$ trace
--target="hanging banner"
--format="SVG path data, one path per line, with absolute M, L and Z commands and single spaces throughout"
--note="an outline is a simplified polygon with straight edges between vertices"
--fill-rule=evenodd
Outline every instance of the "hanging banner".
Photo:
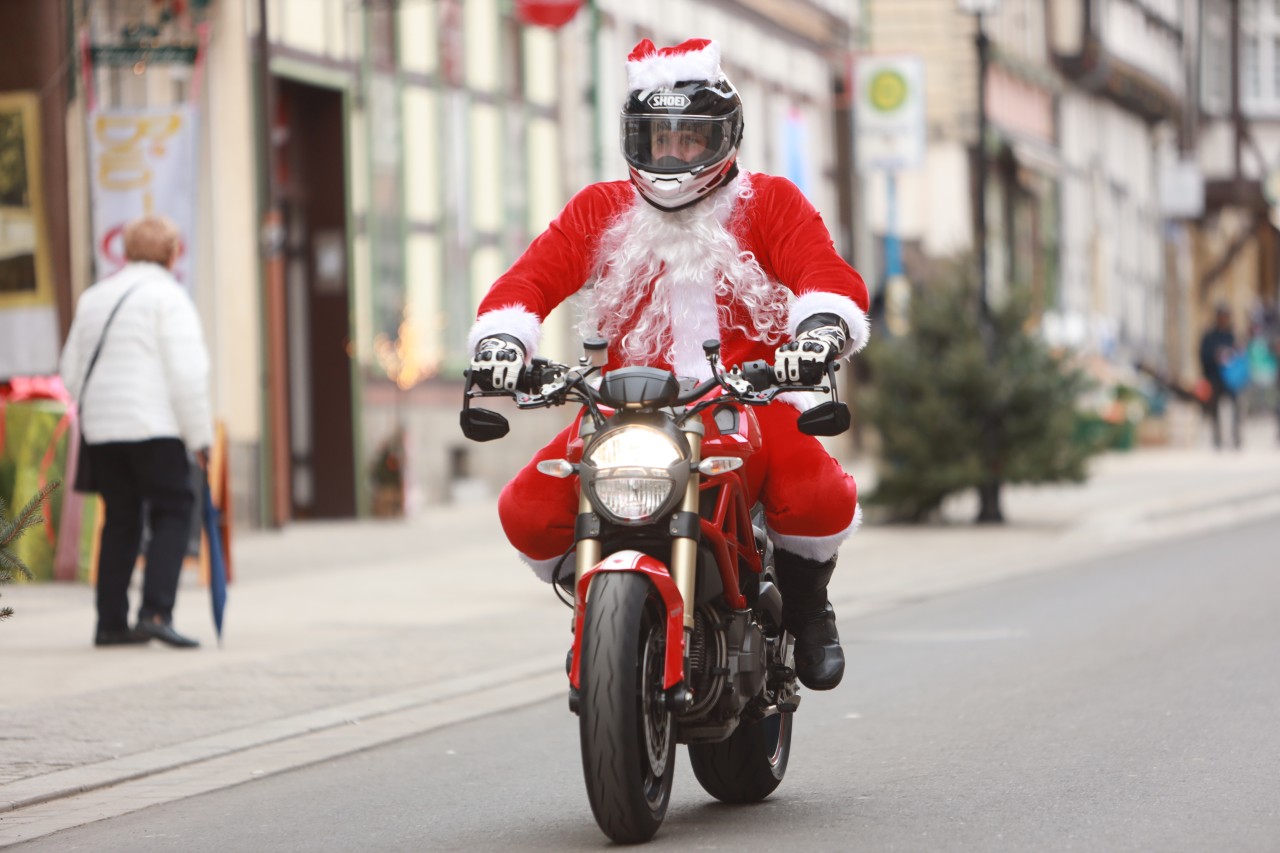
M 916 168 L 923 164 L 925 145 L 924 68 L 922 57 L 909 55 L 891 56 L 865 56 L 858 59 L 856 69 L 856 93 L 857 164 L 860 171 L 897 171 Z
M 174 276 L 193 292 L 197 163 L 197 109 L 189 104 L 169 108 L 136 110 L 94 109 L 88 115 L 88 128 L 95 276 L 100 279 L 119 270 L 125 263 L 122 233 L 127 222 L 144 215 L 160 215 L 173 220 L 183 238 L 180 256 L 174 267 Z
M 582 0 L 516 0 L 516 10 L 519 18 L 523 23 L 551 28 L 558 28 L 568 23 L 575 16 L 582 4 Z

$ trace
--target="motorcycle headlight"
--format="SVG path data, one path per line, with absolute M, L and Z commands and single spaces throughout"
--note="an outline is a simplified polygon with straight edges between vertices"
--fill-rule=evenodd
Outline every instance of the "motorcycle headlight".
M 586 452 L 583 462 L 591 475 L 583 479 L 593 503 L 616 522 L 635 524 L 647 523 L 661 514 L 677 495 L 677 470 L 684 457 L 679 447 L 663 432 L 646 427 L 627 426 L 603 435 Z

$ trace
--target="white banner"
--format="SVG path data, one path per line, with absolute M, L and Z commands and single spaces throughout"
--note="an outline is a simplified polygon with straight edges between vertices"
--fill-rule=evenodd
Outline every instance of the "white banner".
M 182 237 L 181 252 L 173 275 L 193 293 L 197 167 L 197 115 L 195 106 L 187 105 L 168 108 L 136 110 L 92 110 L 88 117 L 91 198 L 96 277 L 101 278 L 118 271 L 125 263 L 122 230 L 129 221 L 147 214 L 166 216 L 176 224 Z
M 860 171 L 898 171 L 916 168 L 923 164 L 925 143 L 924 66 L 920 56 L 859 56 L 856 66 L 856 93 L 857 164 Z

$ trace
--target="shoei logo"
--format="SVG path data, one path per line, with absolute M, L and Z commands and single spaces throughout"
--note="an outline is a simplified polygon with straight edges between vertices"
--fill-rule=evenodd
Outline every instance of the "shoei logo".
M 686 95 L 675 93 L 658 93 L 653 95 L 648 99 L 647 103 L 650 108 L 661 108 L 666 109 L 675 108 L 682 109 L 688 107 L 690 103 L 690 99 Z

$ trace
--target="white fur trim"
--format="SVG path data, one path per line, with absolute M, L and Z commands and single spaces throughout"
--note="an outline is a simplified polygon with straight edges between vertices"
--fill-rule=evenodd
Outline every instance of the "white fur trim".
M 527 361 L 535 355 L 541 336 L 541 321 L 536 315 L 519 305 L 510 305 L 482 314 L 473 325 L 468 336 L 468 352 L 473 352 L 476 346 L 483 338 L 498 334 L 506 334 L 517 338 L 525 348 Z
M 645 91 L 674 88 L 678 82 L 696 80 L 717 80 L 723 76 L 720 67 L 720 46 L 714 41 L 700 50 L 671 55 L 662 55 L 656 52 L 640 60 L 627 61 L 627 69 L 629 90 Z
M 849 526 L 845 530 L 831 536 L 819 537 L 781 534 L 770 528 L 767 533 L 776 548 L 807 559 L 824 562 L 835 556 L 841 544 L 847 539 L 860 527 L 862 520 L 862 511 L 860 505 L 856 505 L 854 518 Z
M 560 557 L 544 560 L 537 560 L 517 551 L 522 560 L 531 568 L 538 579 L 546 583 L 552 583 L 555 567 L 561 561 Z M 572 572 L 574 567 L 572 560 L 565 560 L 566 570 Z
M 845 357 L 862 349 L 868 343 L 870 330 L 869 320 L 865 312 L 851 299 L 842 295 L 823 291 L 809 291 L 799 296 L 791 306 L 788 324 L 788 333 L 793 339 L 799 323 L 815 314 L 824 313 L 835 314 L 844 320 L 850 331 L 850 339 L 839 357 Z
M 789 405 L 803 413 L 821 403 L 830 399 L 829 395 L 814 391 L 790 391 L 777 395 L 776 401 Z
M 674 317 L 682 317 L 686 321 L 676 326 L 672 350 L 674 357 L 672 367 L 677 376 L 697 378 L 700 382 L 712 377 L 711 368 L 702 349 L 702 343 L 707 340 L 720 340 L 720 329 L 715 294 L 709 282 L 692 282 L 672 289 L 670 308 Z

